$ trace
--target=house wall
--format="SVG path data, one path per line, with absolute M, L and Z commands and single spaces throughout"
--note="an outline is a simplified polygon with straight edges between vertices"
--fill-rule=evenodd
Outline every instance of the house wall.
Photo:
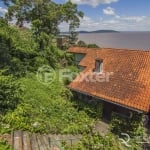
M 111 119 L 111 117 L 112 113 L 116 113 L 123 117 L 127 118 L 131 118 L 132 116 L 133 111 L 121 106 L 117 105 L 107 102 L 103 102 L 103 118 L 110 121 Z
M 76 92 L 75 92 L 79 100 L 83 100 L 82 101 L 94 106 L 98 105 L 100 102 L 103 106 L 102 118 L 107 121 L 111 121 L 111 117 L 113 112 L 118 114 L 122 116 L 123 117 L 128 118 L 132 117 L 132 113 L 133 111 L 124 107 L 113 104 L 102 100 L 97 98 L 95 98 L 91 96 L 83 94 Z

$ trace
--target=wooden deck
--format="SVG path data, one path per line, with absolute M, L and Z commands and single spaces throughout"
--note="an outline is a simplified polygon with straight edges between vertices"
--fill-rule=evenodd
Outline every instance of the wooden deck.
M 16 131 L 9 135 L 3 135 L 3 139 L 7 141 L 14 149 L 15 150 L 63 150 L 62 146 L 61 148 L 61 143 L 64 142 L 68 144 L 69 145 L 75 144 L 76 143 L 80 140 L 81 136 L 79 135 L 60 135 L 42 134 L 44 135 L 38 134 L 33 134 L 26 132 L 20 131 Z

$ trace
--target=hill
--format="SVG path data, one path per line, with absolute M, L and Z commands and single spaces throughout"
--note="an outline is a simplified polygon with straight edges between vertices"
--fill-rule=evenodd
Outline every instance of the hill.
M 97 30 L 95 31 L 79 31 L 79 33 L 115 33 L 113 32 L 118 33 L 118 31 L 112 30 Z

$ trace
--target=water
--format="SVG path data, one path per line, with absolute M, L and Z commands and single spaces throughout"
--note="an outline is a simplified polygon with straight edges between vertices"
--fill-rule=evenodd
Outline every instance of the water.
M 150 50 L 150 32 L 121 32 L 117 33 L 93 33 L 79 34 L 78 38 L 81 40 L 85 41 L 87 43 L 94 43 L 100 46 L 100 47 L 113 48 L 122 48 L 133 49 L 146 50 Z

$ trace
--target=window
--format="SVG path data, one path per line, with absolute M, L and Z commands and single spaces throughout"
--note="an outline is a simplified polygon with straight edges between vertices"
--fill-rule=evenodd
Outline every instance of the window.
M 103 72 L 103 60 L 96 60 L 95 63 L 95 67 L 94 72 L 101 73 Z

